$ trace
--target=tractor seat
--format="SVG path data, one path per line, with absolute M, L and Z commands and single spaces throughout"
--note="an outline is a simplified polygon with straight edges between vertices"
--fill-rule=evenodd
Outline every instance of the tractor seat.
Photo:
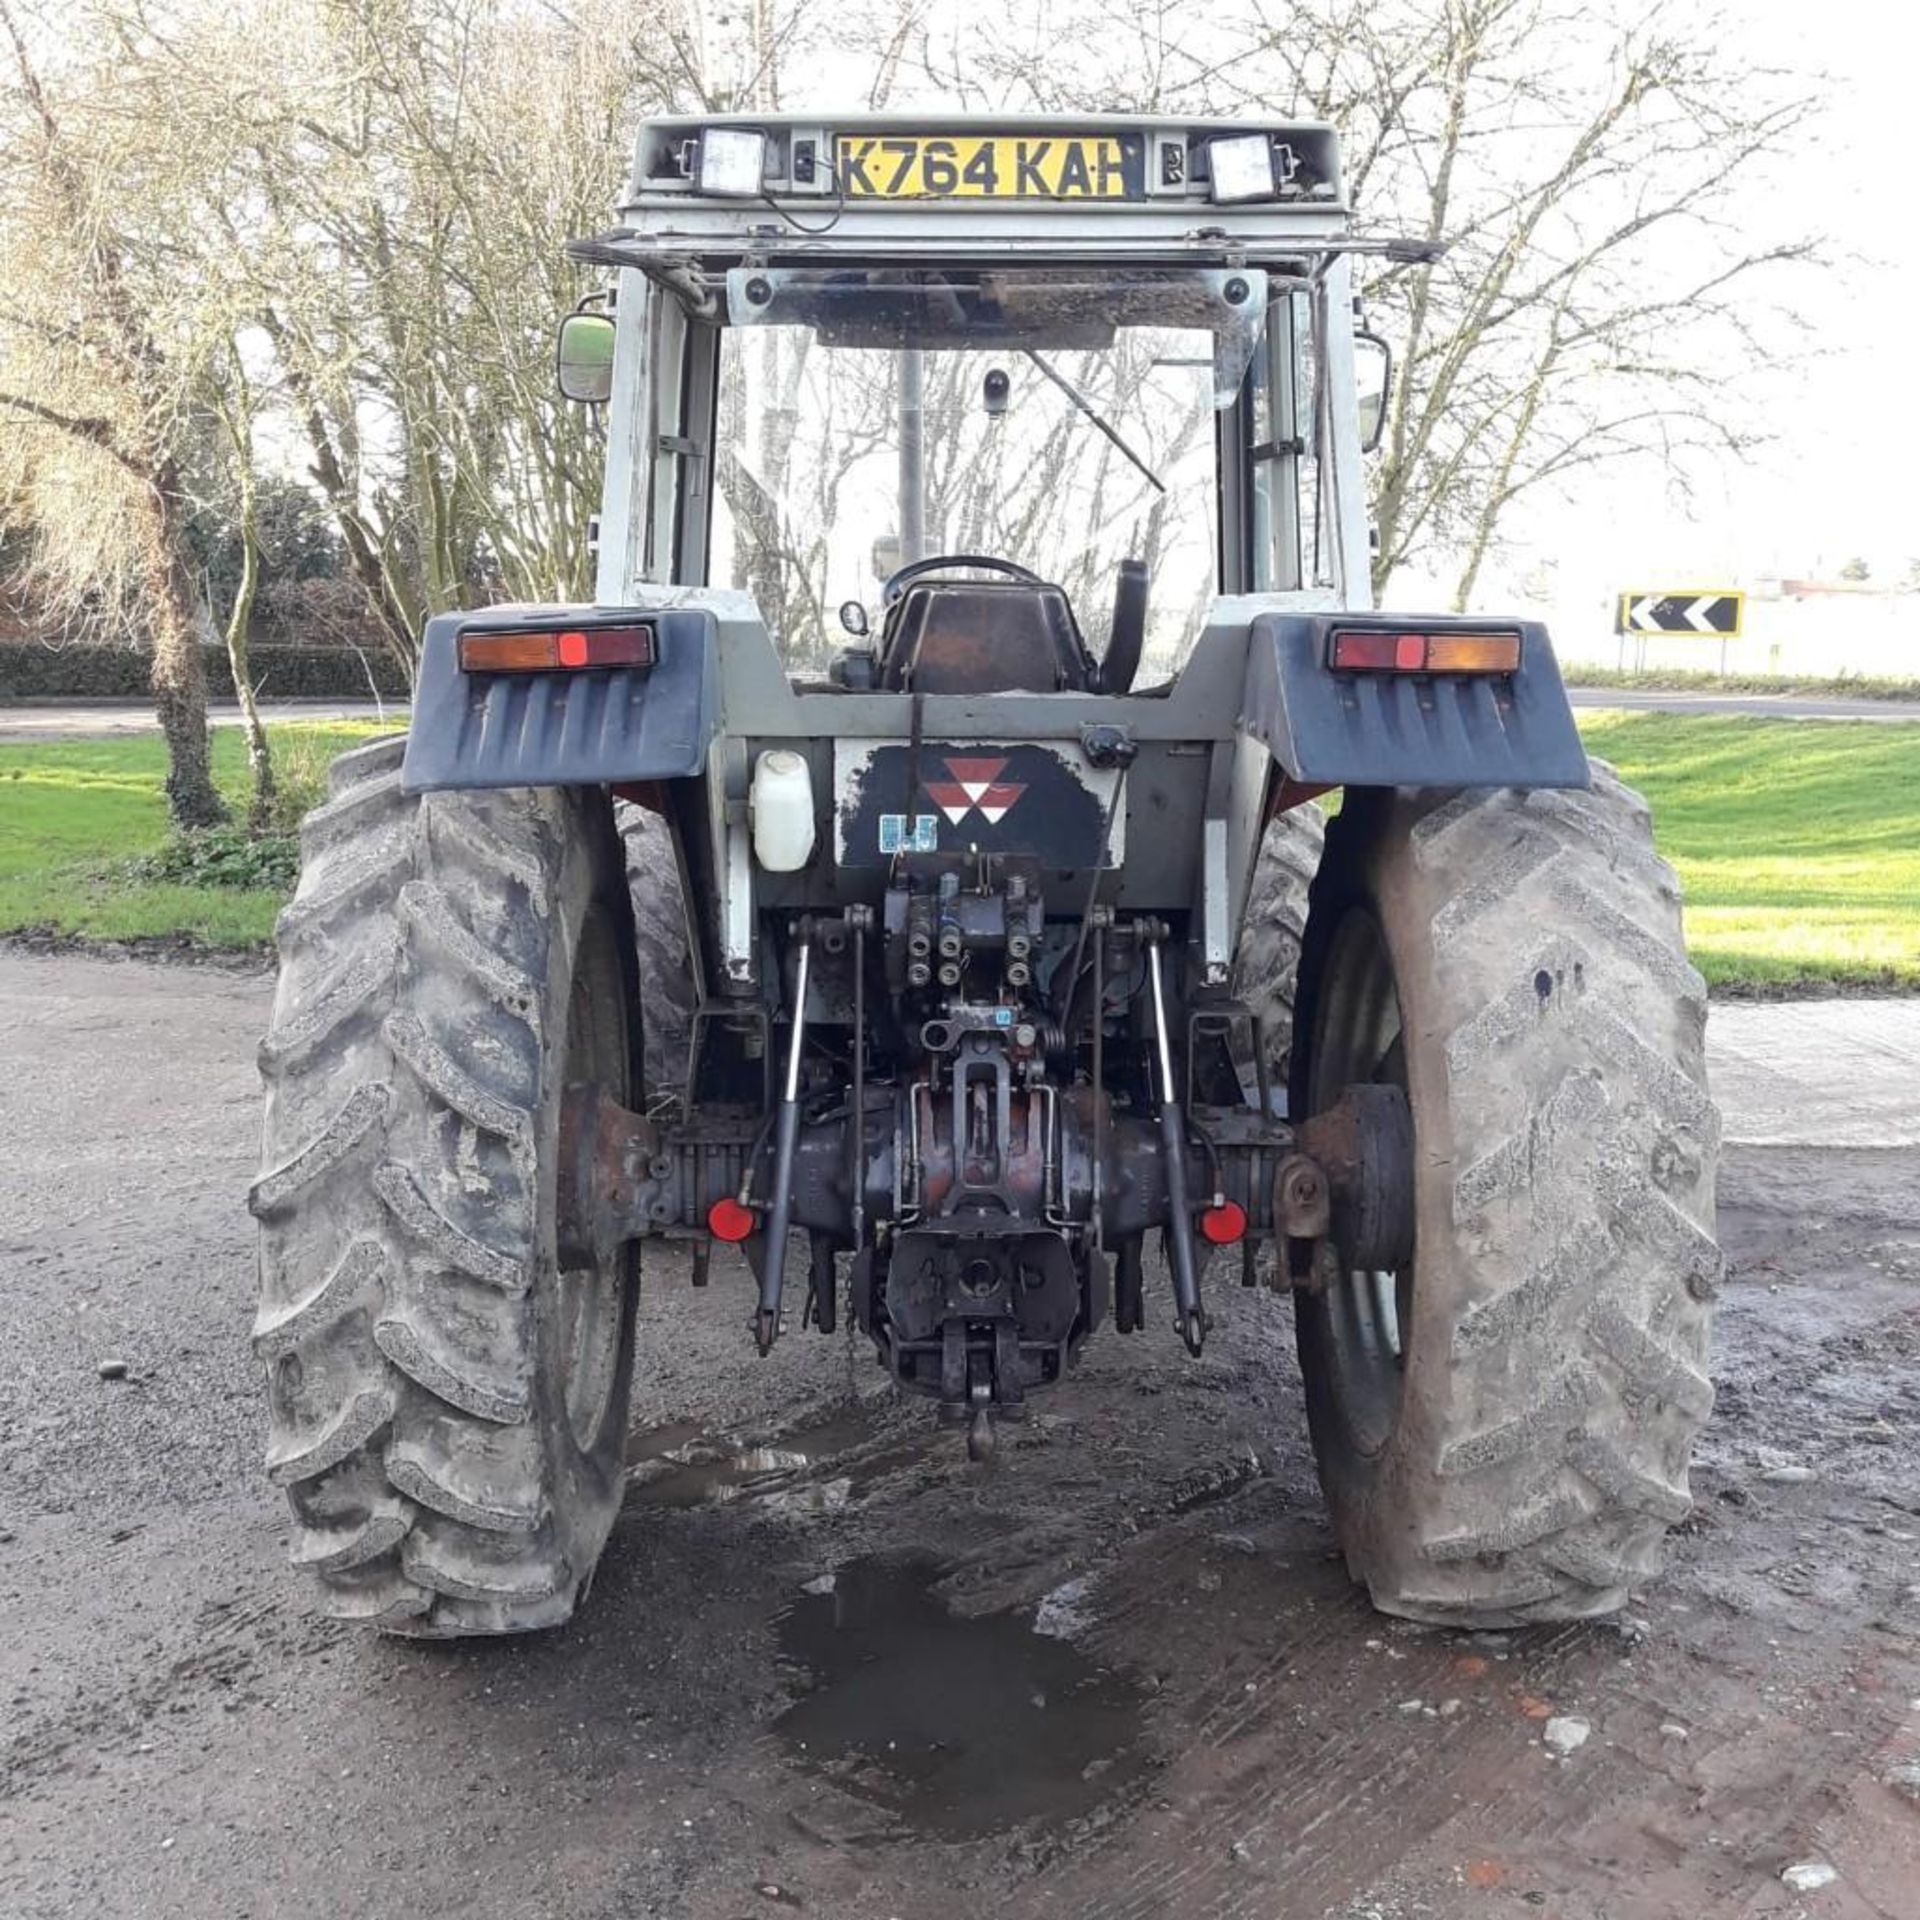
M 1052 584 L 941 579 L 913 582 L 888 614 L 876 676 L 881 689 L 942 694 L 1089 691 L 1096 685 L 1096 669 L 1081 637 L 1064 589 Z

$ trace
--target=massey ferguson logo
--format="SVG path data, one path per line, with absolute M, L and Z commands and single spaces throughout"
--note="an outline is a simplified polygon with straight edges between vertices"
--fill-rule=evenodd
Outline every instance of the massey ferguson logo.
M 1008 763 L 1004 756 L 995 758 L 946 758 L 943 763 L 952 779 L 924 782 L 926 792 L 952 825 L 959 827 L 976 808 L 989 824 L 998 824 L 1027 790 L 1023 783 L 1005 781 L 1000 778 Z
M 836 851 L 842 866 L 885 866 L 909 856 L 976 853 L 1025 859 L 1034 870 L 1080 871 L 1117 868 L 1124 852 L 1125 809 L 1106 817 L 1118 777 L 1116 770 L 1090 768 L 1076 749 L 1060 741 L 999 743 L 953 738 L 910 744 L 896 741 L 844 741 L 836 751 Z

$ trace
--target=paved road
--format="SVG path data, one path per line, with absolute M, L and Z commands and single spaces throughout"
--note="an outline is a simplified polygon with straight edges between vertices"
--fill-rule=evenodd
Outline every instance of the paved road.
M 1645 710 L 1736 715 L 1782 719 L 1849 720 L 1885 723 L 1920 723 L 1920 700 L 1888 700 L 1784 694 L 1775 695 L 1725 694 L 1575 687 L 1568 690 L 1575 708 Z
M 151 706 L 103 701 L 66 704 L 0 705 L 0 744 L 20 744 L 64 738 L 115 738 L 156 732 L 158 724 Z M 269 722 L 337 723 L 342 721 L 385 720 L 404 727 L 408 709 L 404 703 L 301 701 L 262 701 L 261 714 Z M 210 705 L 209 720 L 213 726 L 237 726 L 242 718 L 238 707 L 230 702 Z
M 0 1912 L 10 1920 L 775 1920 L 788 1912 L 828 1920 L 1536 1920 L 1913 1920 L 1920 1814 L 1900 1785 L 1920 1752 L 1920 1153 L 1736 1145 L 1723 1170 L 1719 1399 L 1670 1571 L 1627 1623 L 1476 1637 L 1418 1630 L 1373 1616 L 1346 1585 L 1314 1486 L 1283 1300 L 1216 1285 L 1220 1332 L 1191 1363 L 1166 1329 L 1095 1340 L 1075 1375 L 981 1473 L 916 1405 L 895 1406 L 854 1343 L 796 1336 L 761 1363 L 747 1352 L 744 1274 L 692 1293 L 674 1262 L 649 1260 L 630 1499 L 583 1619 L 557 1637 L 467 1649 L 380 1643 L 311 1619 L 283 1558 L 287 1515 L 260 1473 L 261 1396 L 248 1353 L 253 1236 L 241 1205 L 259 1127 L 252 1053 L 270 990 L 260 975 L 0 952 L 0 1303 Z M 1714 1057 L 1735 1139 L 1826 1142 L 1851 1101 L 1913 1116 L 1912 1007 L 1860 1002 L 1718 1015 Z M 1539 1738 L 1548 1713 L 1588 1719 L 1591 1740 L 1557 1763 Z M 1777 1876 L 1809 1858 L 1832 1863 L 1839 1881 L 1803 1902 Z M 1791 1054 L 1808 1083 L 1797 1105 L 1766 1077 Z
M 1920 1148 L 1920 1000 L 1844 999 L 1783 1004 L 1722 1003 L 1715 1007 L 1710 1024 L 1712 1085 L 1726 1115 L 1726 1138 L 1745 1145 L 1880 1148 Z

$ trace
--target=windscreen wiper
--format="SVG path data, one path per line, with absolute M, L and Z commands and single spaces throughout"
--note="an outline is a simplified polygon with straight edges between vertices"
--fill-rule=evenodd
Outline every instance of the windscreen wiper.
M 1067 396 L 1074 405 L 1129 461 L 1163 496 L 1168 491 L 1162 480 L 1081 392 L 1037 352 L 1030 348 L 1022 348 L 1023 353 L 1043 374 Z

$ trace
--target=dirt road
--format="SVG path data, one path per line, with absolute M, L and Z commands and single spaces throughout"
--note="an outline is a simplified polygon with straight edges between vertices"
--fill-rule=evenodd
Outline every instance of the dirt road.
M 17 1920 L 298 1916 L 902 1920 L 1200 1920 L 1558 1915 L 1565 1920 L 1920 1914 L 1920 1149 L 1810 1148 L 1765 1082 L 1769 1010 L 1728 1021 L 1732 1135 L 1726 1180 L 1719 1400 L 1672 1573 L 1623 1623 L 1495 1637 L 1417 1631 L 1371 1615 L 1345 1583 L 1312 1481 L 1284 1301 L 1215 1284 L 1222 1324 L 1202 1363 L 1185 1361 L 1169 1328 L 1097 1340 L 1075 1379 L 981 1472 L 914 1406 L 893 1406 L 865 1352 L 797 1334 L 763 1364 L 749 1352 L 741 1275 L 694 1294 L 672 1261 L 649 1264 L 632 1496 L 583 1620 L 554 1639 L 462 1650 L 375 1642 L 310 1619 L 282 1554 L 285 1514 L 260 1473 L 261 1413 L 248 1351 L 256 1040 L 268 992 L 257 976 L 0 953 L 0 1301 L 0 1913 Z M 1790 1891 L 1781 1869 L 1817 1861 L 1838 1874 L 1819 1891 Z M 1561 1759 L 1544 1740 L 1551 1720 L 1584 1721 L 1590 1735 Z

